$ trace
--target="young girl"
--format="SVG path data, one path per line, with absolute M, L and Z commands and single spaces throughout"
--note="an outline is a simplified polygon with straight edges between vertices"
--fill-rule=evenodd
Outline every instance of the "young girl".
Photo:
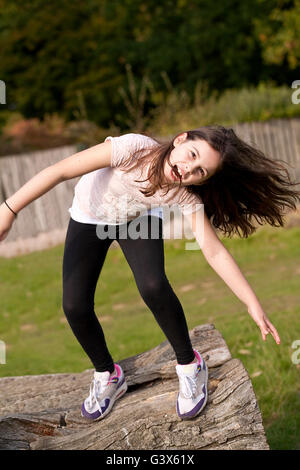
M 230 129 L 219 126 L 207 126 L 179 134 L 168 143 L 160 143 L 149 137 L 132 133 L 117 137 L 107 137 L 105 142 L 75 154 L 39 172 L 0 206 L 0 240 L 6 238 L 15 217 L 20 210 L 61 182 L 82 175 L 76 186 L 67 233 L 63 261 L 63 308 L 73 332 L 95 368 L 89 395 L 82 404 L 82 415 L 92 420 L 103 418 L 109 413 L 115 401 L 126 392 L 127 386 L 123 371 L 113 360 L 107 347 L 103 331 L 94 311 L 94 295 L 98 279 L 109 247 L 114 239 L 118 241 L 133 272 L 139 291 L 173 348 L 177 361 L 176 370 L 179 380 L 179 392 L 177 398 L 177 413 L 180 418 L 192 418 L 200 413 L 207 401 L 207 367 L 201 355 L 192 347 L 183 308 L 165 276 L 162 223 L 159 207 L 177 205 L 189 223 L 207 261 L 243 303 L 260 329 L 263 341 L 270 332 L 278 345 L 280 339 L 277 331 L 268 318 L 253 291 L 232 257 L 216 235 L 214 227 L 229 236 L 235 232 L 244 238 L 255 231 L 254 219 L 260 224 L 266 222 L 274 226 L 283 225 L 283 213 L 286 208 L 295 209 L 300 193 L 295 189 L 283 165 L 266 157 L 263 153 L 244 142 Z M 147 230 L 139 237 L 129 228 L 136 220 Z M 201 219 L 196 216 L 204 206 L 204 213 Z

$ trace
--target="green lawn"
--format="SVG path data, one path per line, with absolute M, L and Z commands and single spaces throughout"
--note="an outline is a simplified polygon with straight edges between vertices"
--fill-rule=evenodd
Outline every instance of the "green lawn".
M 277 346 L 270 334 L 264 344 L 261 338 L 260 331 L 248 314 L 247 310 L 206 262 L 200 251 L 185 251 L 185 240 L 165 241 L 166 268 L 169 279 L 185 310 L 189 328 L 205 323 L 213 323 L 225 338 L 233 357 L 241 359 L 251 378 L 262 414 L 269 444 L 272 449 L 300 449 L 300 398 L 299 375 L 300 364 L 293 364 L 291 356 L 295 351 L 292 347 L 293 342 L 300 339 L 300 281 L 300 227 L 287 229 L 266 227 L 247 239 L 224 239 L 224 243 L 236 260 L 258 296 L 267 314 L 278 330 L 281 338 L 281 345 Z M 65 319 L 61 304 L 62 294 L 61 270 L 63 250 L 63 245 L 51 249 L 12 259 L 0 258 L 0 339 L 6 343 L 6 364 L 0 364 L 0 376 L 9 376 L 65 372 L 78 372 L 93 367 L 79 346 Z M 166 339 L 151 314 L 141 300 L 131 272 L 119 248 L 110 250 L 96 291 L 95 308 L 102 324 L 111 353 L 116 361 L 152 348 Z

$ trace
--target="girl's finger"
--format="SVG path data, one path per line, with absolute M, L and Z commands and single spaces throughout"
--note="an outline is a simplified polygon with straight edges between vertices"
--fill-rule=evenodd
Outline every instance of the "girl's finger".
M 277 344 L 280 344 L 280 338 L 278 333 L 276 329 L 268 319 L 266 322 L 266 323 L 273 337 Z
M 277 344 L 280 344 L 280 338 L 278 333 L 275 327 L 274 326 L 272 330 L 271 328 L 271 333 Z
M 260 326 L 262 337 L 264 341 L 266 340 L 266 336 L 269 332 L 263 324 L 262 326 Z
M 271 326 L 264 326 L 266 325 L 261 326 L 261 331 L 263 340 L 265 341 L 266 339 L 267 333 L 268 335 L 270 332 L 277 344 L 280 344 L 280 338 L 278 333 L 275 327 L 271 324 L 269 325 Z

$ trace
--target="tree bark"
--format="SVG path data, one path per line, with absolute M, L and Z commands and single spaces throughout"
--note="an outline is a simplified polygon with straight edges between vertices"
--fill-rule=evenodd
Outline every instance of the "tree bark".
M 202 354 L 209 368 L 208 401 L 206 406 L 199 416 L 191 420 L 181 420 L 176 413 L 176 402 L 178 390 L 178 380 L 175 369 L 176 359 L 168 340 L 151 350 L 117 362 L 123 367 L 128 385 L 128 392 L 117 401 L 109 415 L 97 422 L 90 422 L 81 417 L 80 410 L 83 399 L 88 395 L 90 382 L 93 376 L 93 370 L 87 370 L 81 373 L 52 374 L 33 376 L 10 377 L 0 378 L 0 449 L 16 449 L 119 450 L 166 449 L 164 450 L 231 449 L 241 450 L 250 449 L 269 449 L 262 423 L 262 418 L 250 379 L 240 360 L 232 358 L 228 348 L 221 334 L 210 323 L 196 327 L 189 332 L 193 346 Z

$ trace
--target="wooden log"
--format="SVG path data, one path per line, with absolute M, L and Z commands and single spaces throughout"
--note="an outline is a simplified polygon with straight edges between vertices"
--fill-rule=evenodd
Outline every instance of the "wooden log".
M 109 415 L 97 422 L 90 422 L 80 416 L 81 403 L 88 393 L 94 370 L 87 370 L 81 373 L 52 374 L 36 376 L 8 377 L 0 379 L 1 398 L 0 403 L 0 449 L 24 449 L 39 450 L 43 449 L 94 450 L 137 450 L 148 449 L 152 450 L 221 449 L 269 449 L 265 435 L 260 412 L 250 379 L 240 360 L 232 358 L 224 339 L 211 323 L 195 327 L 190 333 L 193 346 L 198 349 L 205 359 L 209 368 L 208 403 L 199 416 L 190 420 L 181 420 L 176 413 L 176 402 L 178 390 L 178 378 L 175 371 L 176 361 L 174 353 L 168 341 L 144 353 L 119 361 L 124 370 L 128 385 L 128 392 L 117 401 Z

